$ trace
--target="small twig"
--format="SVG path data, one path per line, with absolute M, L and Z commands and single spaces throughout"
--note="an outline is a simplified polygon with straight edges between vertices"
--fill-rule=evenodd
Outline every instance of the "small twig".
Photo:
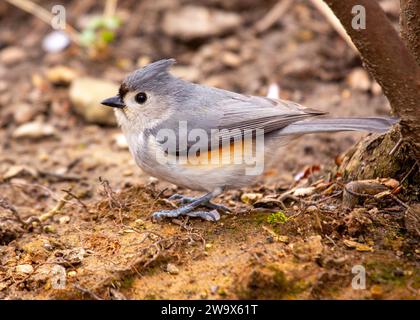
M 6 0 L 6 1 L 24 11 L 29 13 L 38 18 L 45 23 L 50 25 L 53 18 L 53 14 L 39 5 L 32 1 L 26 0 Z M 80 44 L 79 37 L 79 33 L 77 30 L 67 23 L 66 24 L 66 30 L 69 35 L 71 40 L 77 44 Z
M 117 3 L 118 0 L 106 0 L 104 11 L 104 16 L 106 17 L 110 17 L 114 16 L 116 11 Z
M 104 300 L 96 294 L 88 289 L 85 288 L 79 285 L 75 284 L 74 285 L 73 287 L 78 290 L 84 294 L 86 294 L 92 297 L 93 299 L 98 300 Z
M 334 14 L 327 4 L 322 0 L 310 0 L 316 9 L 320 11 L 320 12 L 343 39 L 356 53 L 360 53 L 356 47 L 349 36 L 339 20 Z
M 0 197 L 0 207 L 2 207 L 5 209 L 9 210 L 14 216 L 19 223 L 23 225 L 27 225 L 26 224 L 21 218 L 16 208 L 11 204 L 4 198 Z
M 407 209 L 411 208 L 410 207 L 402 201 L 396 196 L 393 194 L 389 194 L 389 196 L 391 196 L 394 200 Z
M 82 206 L 86 213 L 90 214 L 91 213 L 88 208 L 86 204 L 82 201 L 81 200 L 80 198 L 71 192 L 71 190 L 63 190 L 65 189 L 61 190 L 73 198 Z
M 329 235 L 325 235 L 326 239 L 327 238 L 336 248 L 337 246 L 335 242 Z
M 399 148 L 403 142 L 403 139 L 402 136 L 391 150 L 389 153 L 389 156 L 392 156 Z
M 260 20 L 259 20 L 255 26 L 255 29 L 257 33 L 262 33 L 267 30 L 283 16 L 292 4 L 294 2 L 291 0 L 281 0 L 276 3 L 272 9 Z
M 411 168 L 407 173 L 402 179 L 400 182 L 400 185 L 402 185 L 402 184 L 410 175 L 414 169 L 417 165 L 417 162 L 415 162 Z
M 62 198 L 60 199 L 55 207 L 46 213 L 43 214 L 39 216 L 39 220 L 42 222 L 44 222 L 49 219 L 58 214 L 65 205 L 65 204 L 73 197 L 68 194 L 67 194 Z

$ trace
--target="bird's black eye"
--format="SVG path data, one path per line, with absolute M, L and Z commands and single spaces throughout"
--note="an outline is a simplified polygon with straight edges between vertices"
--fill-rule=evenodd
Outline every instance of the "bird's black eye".
M 142 104 L 146 102 L 147 101 L 147 97 L 146 93 L 142 92 L 138 92 L 140 93 L 137 93 L 135 97 L 135 101 L 140 104 Z

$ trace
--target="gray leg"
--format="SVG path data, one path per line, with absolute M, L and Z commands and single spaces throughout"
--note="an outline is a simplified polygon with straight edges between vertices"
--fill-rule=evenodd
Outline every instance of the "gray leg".
M 211 221 L 217 221 L 219 217 L 218 213 L 214 210 L 209 212 L 203 211 L 194 211 L 198 207 L 208 203 L 214 197 L 218 195 L 223 191 L 220 188 L 213 191 L 195 199 L 188 199 L 192 201 L 185 205 L 179 208 L 172 210 L 163 210 L 152 213 L 152 217 L 159 220 L 166 217 L 177 217 L 181 215 L 185 215 L 193 217 L 199 217 Z
M 168 198 L 170 200 L 178 200 L 180 204 L 186 204 L 194 202 L 198 198 L 186 196 L 179 194 L 175 194 Z M 201 204 L 201 206 L 214 210 L 219 210 L 223 212 L 232 212 L 229 208 L 223 205 L 215 204 L 210 201 Z

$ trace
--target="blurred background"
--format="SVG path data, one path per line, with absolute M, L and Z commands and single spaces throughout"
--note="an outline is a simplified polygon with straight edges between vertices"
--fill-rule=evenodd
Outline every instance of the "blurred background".
M 342 206 L 340 185 L 331 184 L 329 172 L 342 159 L 341 155 L 367 134 L 347 133 L 308 135 L 282 149 L 257 186 L 227 192 L 215 200 L 233 208 L 233 214 L 224 214 L 217 223 L 185 218 L 155 223 L 150 220 L 151 211 L 176 207 L 166 198 L 176 192 L 195 195 L 147 176 L 134 163 L 111 109 L 98 104 L 103 99 L 114 95 L 126 74 L 155 60 L 172 57 L 178 60 L 171 72 L 184 79 L 246 94 L 275 96 L 328 112 L 333 116 L 372 116 L 389 114 L 389 105 L 379 86 L 366 72 L 357 53 L 333 25 L 331 14 L 324 13 L 321 0 L 103 0 L 66 1 L 4 0 L 0 2 L 0 299 L 123 299 L 127 298 L 142 299 L 233 299 L 406 298 L 415 299 L 418 289 L 413 289 L 418 265 L 414 264 L 419 241 L 405 236 L 400 206 L 380 208 L 370 205 L 347 212 Z M 315 185 L 322 190 L 303 199 L 283 197 L 298 180 L 301 186 Z M 366 265 L 368 290 L 352 290 L 353 265 Z M 398 28 L 399 0 L 382 0 L 381 4 L 392 23 Z M 274 205 L 272 209 L 253 205 L 260 199 Z M 63 278 L 58 291 L 54 278 L 59 270 Z M 302 196 L 314 188 L 299 188 Z
M 269 90 L 279 93 L 280 98 L 293 100 L 307 106 L 330 112 L 333 116 L 370 116 L 388 113 L 389 108 L 380 88 L 365 71 L 356 52 L 336 31 L 316 6 L 317 1 L 265 0 L 211 0 L 189 1 L 150 0 L 66 1 L 24 1 L 9 0 L 0 2 L 0 180 L 24 183 L 30 181 L 46 185 L 54 191 L 69 183 L 76 183 L 86 191 L 87 200 L 94 196 L 99 176 L 108 179 L 114 187 L 147 182 L 149 178 L 136 167 L 126 147 L 125 141 L 116 125 L 112 109 L 101 106 L 98 102 L 116 93 L 119 83 L 126 74 L 154 60 L 171 57 L 178 61 L 172 70 L 173 74 L 188 80 L 252 95 L 266 95 Z M 356 142 L 364 134 L 350 133 L 311 135 L 286 148 L 275 161 L 273 168 L 267 172 L 262 182 L 273 186 L 293 184 L 293 177 L 309 166 L 334 165 L 334 159 Z M 386 0 L 380 3 L 397 28 L 399 4 L 398 0 Z M 15 203 L 28 207 L 37 206 L 43 208 L 46 204 L 36 197 L 18 198 Z M 5 187 L 10 197 L 14 198 L 15 190 Z

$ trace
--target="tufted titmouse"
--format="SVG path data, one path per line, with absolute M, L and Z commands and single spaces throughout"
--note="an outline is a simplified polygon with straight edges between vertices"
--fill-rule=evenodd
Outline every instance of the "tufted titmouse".
M 199 206 L 228 211 L 228 208 L 211 203 L 211 199 L 220 194 L 226 189 L 250 185 L 262 172 L 265 160 L 279 148 L 302 134 L 321 132 L 352 131 L 385 132 L 398 120 L 384 117 L 368 118 L 317 118 L 325 113 L 317 110 L 306 108 L 294 102 L 264 97 L 244 95 L 216 88 L 191 83 L 175 77 L 168 72 L 169 67 L 176 62 L 173 58 L 157 61 L 131 73 L 124 79 L 116 96 L 104 100 L 101 104 L 115 108 L 117 120 L 127 140 L 130 151 L 138 165 L 148 174 L 186 188 L 209 192 L 202 197 L 192 198 L 175 195 L 170 199 L 180 200 L 186 205 L 174 210 L 166 210 L 155 212 L 153 218 L 172 217 L 185 215 L 212 220 L 217 220 L 217 211 L 195 211 Z

